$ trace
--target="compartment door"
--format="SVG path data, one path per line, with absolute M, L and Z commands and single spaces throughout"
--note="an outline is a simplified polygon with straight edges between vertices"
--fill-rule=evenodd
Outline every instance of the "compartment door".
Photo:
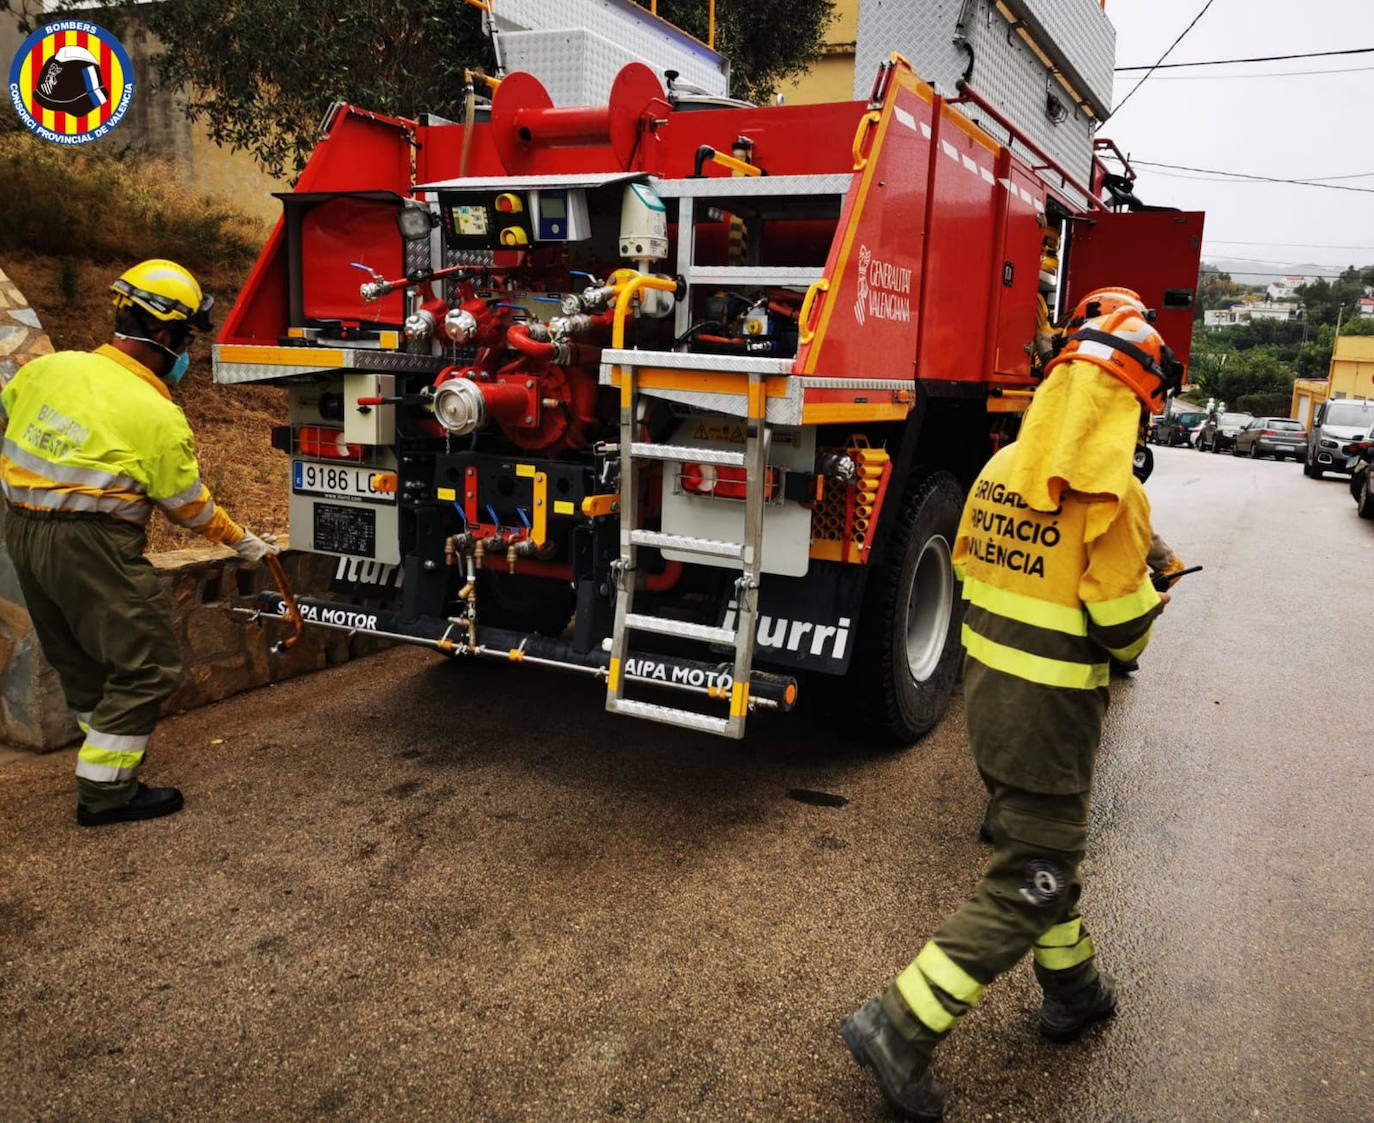
M 1083 295 L 1099 287 L 1125 286 L 1139 293 L 1148 305 L 1158 311 L 1157 328 L 1178 357 L 1187 366 L 1193 330 L 1196 290 L 1201 253 L 1204 217 L 1202 212 L 1164 211 L 1098 212 L 1072 221 L 1066 281 L 1067 301 L 1062 307 L 1069 311 Z

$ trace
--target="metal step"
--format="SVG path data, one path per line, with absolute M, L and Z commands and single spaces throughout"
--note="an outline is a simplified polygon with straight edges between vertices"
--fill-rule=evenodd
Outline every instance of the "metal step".
M 727 450 L 637 442 L 631 445 L 631 455 L 635 458 L 682 462 L 692 462 L 726 466 L 745 467 L 745 453 Z
M 625 620 L 627 627 L 636 630 L 712 643 L 734 646 L 738 634 L 733 629 L 712 626 L 635 613 L 627 613 Z
M 718 717 L 651 703 L 620 698 L 608 700 L 607 707 L 608 711 L 681 727 L 720 735 L 728 733 L 731 727 L 731 719 Z
M 745 548 L 741 543 L 645 530 L 632 530 L 629 535 L 631 544 L 679 551 L 736 560 L 743 560 Z

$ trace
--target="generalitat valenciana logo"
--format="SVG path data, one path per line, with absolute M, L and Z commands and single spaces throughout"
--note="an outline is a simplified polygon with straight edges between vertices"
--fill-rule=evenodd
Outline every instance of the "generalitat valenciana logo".
M 116 37 L 96 25 L 78 20 L 64 20 L 38 29 L 25 40 L 12 61 L 9 73 L 9 98 L 25 128 L 47 141 L 65 145 L 81 145 L 106 135 L 121 122 L 133 99 L 135 78 L 129 57 Z

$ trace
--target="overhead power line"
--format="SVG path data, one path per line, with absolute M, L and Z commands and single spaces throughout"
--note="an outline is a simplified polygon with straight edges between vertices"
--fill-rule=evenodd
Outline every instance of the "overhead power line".
M 1103 124 L 1118 112 L 1131 98 L 1151 75 L 1161 66 L 1172 51 L 1194 27 L 1213 4 L 1215 0 L 1206 0 L 1202 7 L 1189 23 L 1158 59 L 1139 80 L 1103 120 Z
M 1205 242 L 1216 245 L 1275 246 L 1279 246 L 1287 248 L 1308 248 L 1354 250 L 1374 250 L 1374 245 L 1315 243 L 1302 243 L 1230 240 L 1206 237 Z
M 1177 171 L 1199 173 L 1203 175 L 1219 177 L 1229 181 L 1254 182 L 1306 186 L 1360 193 L 1374 193 L 1374 187 L 1361 187 L 1322 181 L 1321 178 L 1302 179 L 1273 177 L 1231 172 L 1221 170 L 1143 160 L 1132 158 L 1131 163 L 1140 166 L 1169 169 Z M 1372 173 L 1360 173 L 1349 176 L 1333 177 L 1323 177 L 1327 179 L 1364 178 Z
M 1374 47 L 1365 47 L 1317 52 L 1188 62 L 1162 63 L 1158 62 L 1152 66 L 1128 66 L 1115 68 L 1115 73 L 1127 73 L 1135 71 L 1210 66 L 1232 65 L 1261 62 L 1285 61 L 1301 59 L 1374 53 Z
M 1251 73 L 1247 74 L 1224 74 L 1173 76 L 1156 77 L 1154 81 L 1228 81 L 1275 78 L 1298 76 L 1302 77 L 1345 74 L 1372 71 L 1374 67 L 1343 68 L 1301 71 Z M 1113 81 L 1130 81 L 1130 75 L 1117 75 Z

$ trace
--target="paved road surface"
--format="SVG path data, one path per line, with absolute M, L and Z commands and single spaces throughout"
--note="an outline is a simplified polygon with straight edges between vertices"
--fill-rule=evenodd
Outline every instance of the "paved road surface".
M 0 1117 L 29 1118 L 249 1118 L 883 1120 L 877 1092 L 841 1048 L 836 1021 L 885 983 L 974 884 L 984 853 L 974 838 L 983 800 L 963 744 L 960 706 L 914 751 L 877 757 L 822 738 L 814 721 L 760 721 L 763 736 L 743 747 L 607 717 L 589 684 L 539 672 L 450 666 L 408 649 L 166 722 L 148 776 L 184 786 L 188 809 L 169 820 L 86 833 L 72 825 L 71 754 L 0 764 Z M 1120 1019 L 1067 1049 L 1035 1037 L 1036 991 L 1027 965 L 1001 980 L 939 1054 L 955 1120 L 1367 1120 L 1374 1117 L 1374 921 L 1369 872 L 1374 851 L 1374 706 L 1370 673 L 1374 610 L 1374 526 L 1358 521 L 1342 481 L 1307 481 L 1295 465 L 1243 460 L 1158 449 L 1155 522 L 1188 561 L 1208 567 L 1179 588 L 1137 679 L 1117 684 L 1101 761 L 1083 909 L 1124 995 Z M 791 788 L 843 795 L 841 807 L 797 802 Z

